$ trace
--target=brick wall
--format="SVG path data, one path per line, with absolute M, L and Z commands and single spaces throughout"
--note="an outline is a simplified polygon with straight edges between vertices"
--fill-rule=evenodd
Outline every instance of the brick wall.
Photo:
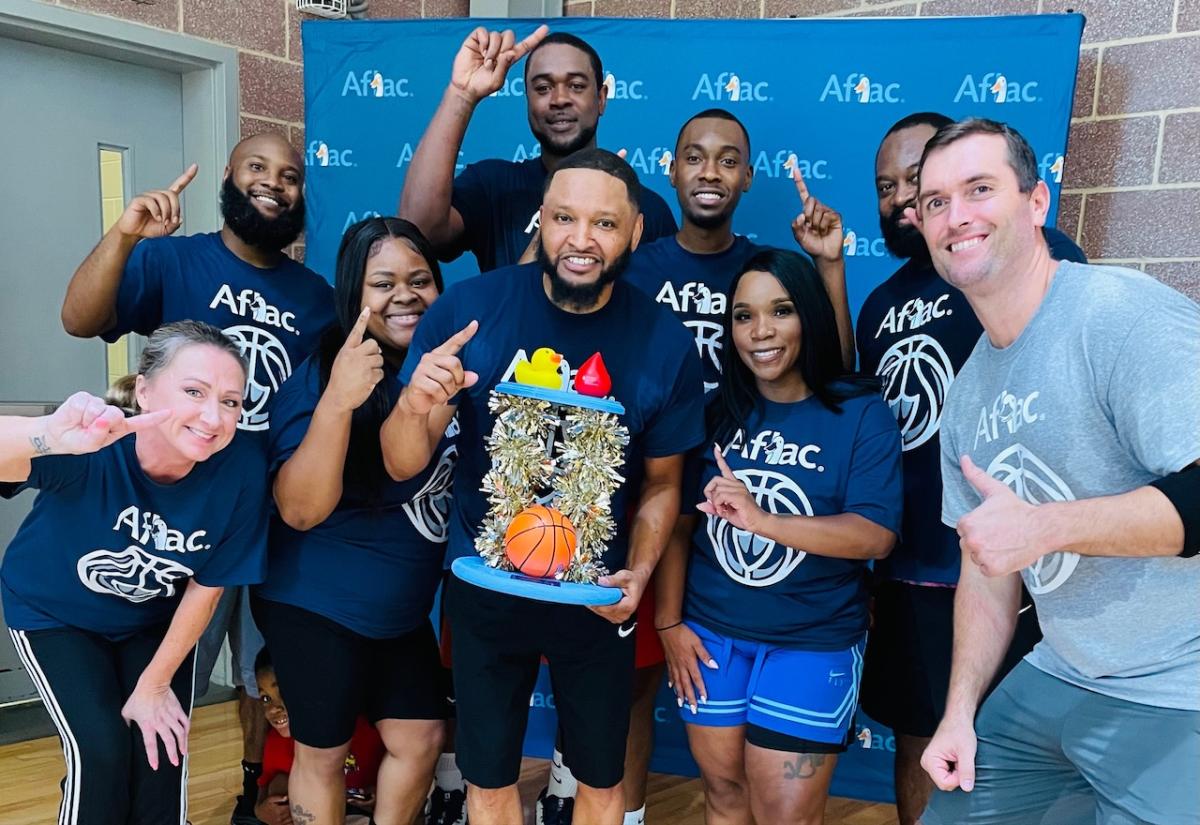
M 1200 300 L 1200 0 L 755 0 L 564 0 L 565 15 L 676 17 L 930 16 L 1078 11 L 1087 15 L 1058 226 L 1078 240 L 1091 259 L 1135 266 Z M 57 5 L 111 15 L 232 45 L 240 50 L 241 128 L 243 136 L 270 129 L 285 131 L 298 147 L 303 147 L 303 100 L 299 18 L 287 0 L 56 0 Z M 370 0 L 370 18 L 466 16 L 470 0 Z

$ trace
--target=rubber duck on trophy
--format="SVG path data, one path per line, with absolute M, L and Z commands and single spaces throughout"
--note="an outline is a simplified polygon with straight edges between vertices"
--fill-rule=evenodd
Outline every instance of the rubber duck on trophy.
M 615 603 L 621 596 L 620 590 L 595 584 L 607 572 L 601 558 L 616 529 L 611 510 L 612 493 L 623 483 L 624 450 L 630 441 L 628 431 L 618 418 L 625 413 L 623 405 L 608 396 L 613 384 L 599 352 L 582 363 L 573 380 L 563 356 L 544 346 L 514 365 L 513 380 L 499 383 L 490 393 L 489 408 L 496 420 L 486 442 L 492 466 L 481 484 L 490 505 L 475 544 L 480 556 L 456 559 L 451 568 L 457 576 L 474 584 L 507 593 L 552 602 L 599 605 Z

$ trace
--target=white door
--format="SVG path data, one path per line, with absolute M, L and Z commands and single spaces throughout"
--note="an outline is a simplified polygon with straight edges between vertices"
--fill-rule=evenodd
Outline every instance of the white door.
M 0 37 L 0 148 L 4 184 L 0 200 L 0 395 L 0 414 L 38 414 L 80 388 L 100 395 L 113 374 L 125 373 L 125 358 L 118 350 L 109 366 L 103 341 L 72 339 L 62 328 L 59 311 L 68 281 L 77 266 L 101 237 L 106 207 L 110 222 L 134 193 L 168 185 L 184 169 L 182 78 L 180 74 Z M 0 704 L 36 696 L 5 633 L 0 641 Z M 0 556 L 30 507 L 34 493 L 25 492 L 13 500 L 0 500 Z

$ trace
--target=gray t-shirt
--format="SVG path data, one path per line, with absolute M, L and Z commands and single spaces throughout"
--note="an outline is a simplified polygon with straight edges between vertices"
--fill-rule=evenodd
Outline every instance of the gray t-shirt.
M 943 521 L 951 526 L 982 502 L 958 468 L 962 453 L 1032 503 L 1066 501 L 1125 493 L 1200 460 L 1200 306 L 1137 270 L 1062 262 L 1040 307 L 1016 341 L 999 350 L 983 334 L 950 391 L 942 421 Z M 1036 667 L 1063 680 L 1106 695 L 1153 706 L 1200 710 L 1200 558 L 1105 558 L 1053 552 L 1021 573 L 1035 601 L 1044 638 L 1026 658 Z

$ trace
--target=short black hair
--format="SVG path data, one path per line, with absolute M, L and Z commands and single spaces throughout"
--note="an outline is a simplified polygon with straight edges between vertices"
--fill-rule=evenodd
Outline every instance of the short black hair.
M 549 188 L 554 177 L 557 173 L 567 169 L 591 169 L 601 171 L 625 183 L 628 198 L 635 212 L 640 212 L 640 201 L 641 187 L 637 175 L 629 164 L 615 153 L 594 147 L 581 150 L 567 156 L 547 176 L 543 189 L 543 196 Z
M 728 121 L 737 125 L 742 132 L 746 145 L 748 155 L 750 151 L 750 139 L 747 129 L 737 116 L 725 109 L 719 108 L 711 108 L 702 111 L 690 117 L 680 128 L 675 145 L 676 154 L 678 152 L 684 132 L 691 123 L 700 119 L 719 119 Z
M 600 56 L 592 46 L 578 36 L 564 32 L 553 32 L 548 35 L 530 51 L 526 57 L 524 77 L 528 80 L 529 70 L 533 56 L 537 51 L 546 46 L 556 44 L 568 45 L 585 53 L 589 59 L 595 78 L 597 90 L 601 88 L 604 77 L 602 62 Z
M 254 671 L 256 675 L 267 672 L 274 672 L 273 660 L 270 655 L 268 648 L 264 646 L 257 655 L 254 662 Z
M 884 135 L 883 140 L 899 131 L 919 125 L 926 125 L 931 127 L 936 131 L 954 122 L 952 118 L 941 113 L 925 111 L 912 113 L 902 118 L 891 126 Z
M 931 152 L 967 137 L 980 134 L 1001 136 L 1005 140 L 1008 151 L 1008 161 L 1017 179 L 1019 191 L 1027 194 L 1035 188 L 1040 178 L 1037 160 L 1032 147 L 1019 131 L 1005 123 L 984 118 L 972 117 L 942 126 L 927 143 L 922 155 L 919 168 L 922 170 Z

